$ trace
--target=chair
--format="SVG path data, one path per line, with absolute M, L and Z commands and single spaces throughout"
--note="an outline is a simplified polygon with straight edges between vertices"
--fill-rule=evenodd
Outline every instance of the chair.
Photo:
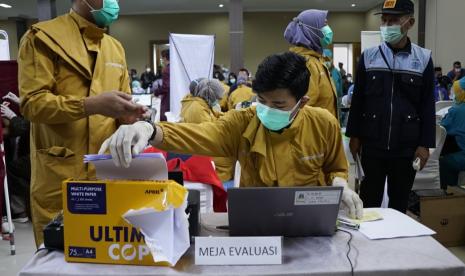
M 175 123 L 180 122 L 181 119 L 173 113 L 171 112 L 165 112 L 165 116 L 166 116 L 168 122 L 173 122 Z
M 439 164 L 439 159 L 446 137 L 447 133 L 445 128 L 439 125 L 436 125 L 436 149 L 430 149 L 430 157 L 422 171 L 417 172 L 413 185 L 412 190 L 419 190 L 440 189 Z
M 437 103 L 436 101 L 435 108 L 436 112 L 444 108 L 449 107 L 453 105 L 453 101 L 438 101 Z

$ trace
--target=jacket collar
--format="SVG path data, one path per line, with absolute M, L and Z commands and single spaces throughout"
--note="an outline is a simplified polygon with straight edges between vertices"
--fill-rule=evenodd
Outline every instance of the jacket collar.
M 310 49 L 304 47 L 298 46 L 294 46 L 289 49 L 292 52 L 305 56 L 310 56 L 314 57 L 318 59 L 323 59 L 323 58 L 322 54 Z
M 385 46 L 391 50 L 394 54 L 401 53 L 411 54 L 412 46 L 412 44 L 409 38 L 407 36 L 407 44 L 401 49 L 397 49 L 392 47 L 392 45 L 386 42 L 384 42 Z
M 99 48 L 101 39 L 104 37 L 104 29 L 101 29 L 92 23 L 86 20 L 71 10 L 68 14 L 58 17 L 54 20 L 46 21 L 35 24 L 32 28 L 36 33 L 36 37 L 44 43 L 54 52 L 73 66 L 87 78 L 92 80 L 92 66 L 90 63 L 88 50 L 95 50 Z

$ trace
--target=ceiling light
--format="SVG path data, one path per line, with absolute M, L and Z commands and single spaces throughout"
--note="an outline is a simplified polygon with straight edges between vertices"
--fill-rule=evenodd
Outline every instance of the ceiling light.
M 1 3 L 0 2 L 0 7 L 7 8 L 12 8 L 12 6 L 7 4 Z
M 223 8 L 224 6 L 224 4 L 219 4 L 218 7 Z
M 352 6 L 350 7 L 356 7 L 356 4 L 354 3 L 350 5 Z

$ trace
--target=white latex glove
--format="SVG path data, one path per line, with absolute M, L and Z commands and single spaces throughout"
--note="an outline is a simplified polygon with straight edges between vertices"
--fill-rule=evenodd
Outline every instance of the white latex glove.
M 346 210 L 348 216 L 353 219 L 361 219 L 363 216 L 363 203 L 357 193 L 356 193 L 348 187 L 348 183 L 345 179 L 338 177 L 334 177 L 332 185 L 334 186 L 343 187 L 342 200 L 342 209 Z
M 140 153 L 146 146 L 155 128 L 150 123 L 143 121 L 139 121 L 131 125 L 121 125 L 113 135 L 104 141 L 99 151 L 99 154 L 104 154 L 109 148 L 114 164 L 118 167 L 123 167 L 128 168 L 132 160 L 132 156 Z
M 10 108 L 5 105 L 0 105 L 1 116 L 10 120 L 15 117 L 17 116 Z
M 20 101 L 19 97 L 14 94 L 15 93 L 9 92 L 7 92 L 9 93 L 2 98 L 2 99 L 6 100 L 6 99 L 10 100 L 15 103 L 18 104 L 20 103 Z

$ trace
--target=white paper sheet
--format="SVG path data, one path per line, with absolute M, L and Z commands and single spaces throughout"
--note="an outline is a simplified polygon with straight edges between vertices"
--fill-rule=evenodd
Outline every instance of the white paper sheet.
M 190 246 L 190 241 L 188 227 L 188 221 L 187 216 L 184 211 L 187 205 L 187 196 L 183 205 L 176 209 L 170 208 L 164 211 L 158 211 L 152 208 L 145 208 L 137 210 L 130 210 L 122 216 L 127 222 L 140 229 L 144 236 L 145 241 L 151 252 L 155 262 L 167 262 L 173 267 Z
M 168 179 L 168 171 L 165 158 L 161 153 L 149 153 L 145 154 L 141 154 L 134 156 L 129 168 L 116 167 L 111 159 L 111 155 L 85 155 L 85 162 L 92 162 L 96 169 L 96 177 L 103 180 L 108 179 L 144 180 L 164 180 Z
M 387 208 L 368 208 L 364 210 L 370 211 L 372 210 L 382 214 L 383 220 L 361 223 L 359 231 L 370 239 L 384 239 L 404 237 L 411 237 L 432 235 L 436 233 L 434 231 L 418 222 L 406 215 L 393 209 Z

